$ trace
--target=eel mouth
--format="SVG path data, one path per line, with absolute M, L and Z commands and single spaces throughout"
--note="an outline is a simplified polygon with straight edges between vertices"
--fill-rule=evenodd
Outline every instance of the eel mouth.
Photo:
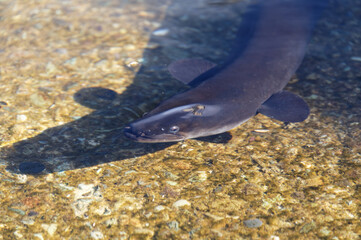
M 181 141 L 185 139 L 183 136 L 174 134 L 169 134 L 151 135 L 147 135 L 140 131 L 136 131 L 129 125 L 124 128 L 124 135 L 134 141 L 138 142 L 151 143 L 170 142 L 174 142 Z
M 124 131 L 123 131 L 125 136 L 135 141 L 136 141 L 138 137 L 137 136 L 137 135 L 132 132 L 132 130 L 130 126 L 126 126 L 124 129 Z

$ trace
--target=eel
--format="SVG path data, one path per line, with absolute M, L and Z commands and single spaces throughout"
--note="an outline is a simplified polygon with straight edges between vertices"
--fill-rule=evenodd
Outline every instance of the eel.
M 266 0 L 255 6 L 247 13 L 237 35 L 234 49 L 228 60 L 218 66 L 205 60 L 197 59 L 191 59 L 179 60 L 169 65 L 168 69 L 172 76 L 189 85 L 191 88 L 166 100 L 142 118 L 130 124 L 124 128 L 124 135 L 135 141 L 151 143 L 180 141 L 185 139 L 202 137 L 226 132 L 240 125 L 259 113 L 283 122 L 300 122 L 306 119 L 310 112 L 308 105 L 302 98 L 295 94 L 283 90 L 303 60 L 311 33 L 321 9 L 327 4 L 327 0 Z

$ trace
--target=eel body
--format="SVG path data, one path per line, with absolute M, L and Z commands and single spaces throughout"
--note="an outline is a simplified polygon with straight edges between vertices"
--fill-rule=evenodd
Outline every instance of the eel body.
M 325 0 L 266 0 L 249 13 L 241 25 L 235 48 L 230 57 L 225 63 L 219 66 L 204 60 L 194 59 L 181 60 L 171 64 L 168 69 L 174 77 L 190 86 L 189 90 L 176 95 L 165 101 L 142 118 L 128 125 L 124 130 L 125 135 L 133 140 L 141 142 L 169 142 L 218 134 L 229 130 L 243 123 L 252 117 L 259 113 L 284 122 L 299 122 L 305 120 L 309 114 L 309 107 L 302 98 L 292 93 L 283 90 L 303 60 L 310 35 L 320 10 L 325 6 Z

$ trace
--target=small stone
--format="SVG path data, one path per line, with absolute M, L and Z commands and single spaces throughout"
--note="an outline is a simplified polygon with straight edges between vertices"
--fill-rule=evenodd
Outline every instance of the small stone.
M 135 45 L 131 44 L 127 44 L 124 46 L 124 50 L 128 51 L 132 51 L 137 49 L 137 47 Z
M 193 167 L 192 166 L 189 162 L 182 160 L 178 160 L 173 162 L 172 163 L 173 168 L 181 170 L 189 170 Z
M 26 215 L 25 214 L 25 211 L 18 209 L 9 207 L 8 210 L 9 210 L 18 214 L 22 216 Z
M 174 180 L 177 180 L 179 177 L 176 175 L 170 172 L 166 171 L 165 173 L 164 171 L 164 176 L 167 178 Z
M 172 186 L 176 186 L 178 183 L 174 181 L 166 181 L 167 184 Z
M 206 171 L 197 171 L 195 175 L 194 175 L 188 180 L 191 182 L 202 182 L 206 181 L 208 176 L 207 175 Z
M 249 219 L 244 221 L 244 225 L 249 228 L 257 228 L 261 226 L 262 226 L 263 222 L 261 220 L 256 218 L 257 219 Z
M 151 49 L 155 49 L 161 46 L 157 43 L 150 42 L 152 43 L 148 43 L 146 47 L 146 48 Z
M 20 230 L 16 230 L 13 234 L 15 235 L 17 239 L 24 239 L 23 236 L 19 231 Z
M 224 219 L 224 217 L 219 216 L 209 213 L 205 213 L 204 215 L 214 220 L 215 221 L 219 221 Z
M 27 175 L 21 174 L 20 174 L 16 176 L 17 180 L 17 182 L 21 184 L 25 184 L 26 183 L 28 178 Z
M 169 29 L 163 28 L 164 29 L 159 29 L 154 31 L 152 34 L 155 36 L 165 36 L 169 33 Z
M 307 99 L 315 99 L 313 100 L 318 99 L 319 99 L 319 96 L 315 94 L 313 94 L 309 96 L 308 95 Z
M 29 211 L 28 215 L 29 217 L 36 216 L 39 214 L 38 212 L 34 211 Z
M 51 62 L 48 62 L 46 66 L 46 70 L 47 74 L 50 74 L 48 75 L 56 73 L 58 70 L 55 65 Z
M 45 230 L 47 231 L 50 236 L 53 236 L 56 231 L 57 227 L 57 224 L 41 224 L 41 227 Z
M 77 59 L 78 58 L 74 57 L 70 59 L 69 59 L 64 62 L 64 65 L 75 65 L 77 63 Z
M 186 206 L 190 206 L 191 204 L 186 200 L 183 199 L 179 200 L 174 203 L 173 202 L 173 207 L 177 208 Z
M 92 231 L 91 233 L 91 237 L 94 239 L 103 239 L 104 238 L 103 234 L 99 231 Z
M 43 95 L 39 93 L 40 94 L 35 93 L 37 94 L 32 94 L 30 97 L 30 102 L 34 105 L 40 107 L 46 106 L 48 104 L 47 101 Z
M 155 207 L 154 210 L 155 212 L 159 212 L 164 210 L 166 208 L 164 207 L 165 206 L 159 205 Z
M 134 230 L 134 234 L 141 235 L 147 235 L 152 236 L 154 235 L 154 231 L 153 231 L 149 229 L 142 228 L 138 228 Z
M 138 171 L 133 170 L 129 170 L 129 171 L 124 172 L 124 175 L 133 174 L 131 173 L 135 173 Z
M 106 68 L 108 64 L 108 61 L 105 59 L 103 59 L 99 61 L 94 64 L 96 67 L 101 68 Z
M 350 60 L 356 61 L 360 61 L 361 63 L 361 57 L 355 56 L 350 58 L 352 59 Z
M 300 233 L 307 233 L 315 229 L 316 227 L 316 226 L 315 222 L 311 221 L 310 223 L 307 223 L 301 228 Z
M 102 196 L 99 187 L 92 184 L 79 184 L 77 189 L 75 190 L 74 191 L 74 202 L 71 204 L 73 209 L 76 216 L 81 217 L 87 217 L 86 213 L 88 210 L 89 205 L 95 200 L 99 200 Z
M 300 192 L 302 191 L 298 192 L 295 192 L 291 194 L 292 197 L 296 199 L 305 199 L 305 197 L 304 192 Z
M 254 132 L 261 133 L 266 133 L 270 131 L 267 129 L 255 129 Z
M 111 213 L 111 211 L 108 207 L 104 206 L 100 206 L 98 209 L 94 210 L 94 213 L 100 216 L 104 216 L 112 214 Z
M 128 67 L 133 68 L 135 68 L 139 66 L 140 65 L 139 62 L 135 61 L 132 61 L 128 63 Z
M 119 237 L 122 237 L 119 239 L 128 239 L 128 234 L 126 232 L 122 231 L 120 232 L 119 233 Z
M 315 176 L 317 177 L 311 178 L 306 180 L 305 183 L 306 187 L 315 187 L 319 186 L 323 184 L 323 181 L 321 177 L 319 176 Z
M 21 221 L 21 222 L 26 225 L 34 225 L 35 222 L 34 219 L 28 218 L 24 219 Z
M 114 225 L 117 225 L 118 223 L 116 218 L 109 218 L 111 219 L 107 219 L 104 223 L 107 227 L 110 227 Z
M 329 236 L 331 232 L 327 227 L 323 227 L 319 230 L 318 235 L 319 237 L 324 238 Z
M 172 230 L 177 231 L 179 230 L 179 223 L 176 221 L 172 221 L 167 223 L 168 227 Z
M 68 50 L 64 48 L 57 48 L 59 49 L 55 49 L 54 52 L 61 54 L 68 54 Z
M 41 233 L 38 233 L 34 234 L 34 237 L 38 238 L 36 239 L 44 240 L 44 239 Z
M 269 239 L 270 240 L 280 240 L 280 237 L 277 236 L 271 235 Z
M 311 80 L 316 80 L 320 78 L 318 74 L 314 73 L 309 74 L 307 77 L 306 75 L 306 79 Z

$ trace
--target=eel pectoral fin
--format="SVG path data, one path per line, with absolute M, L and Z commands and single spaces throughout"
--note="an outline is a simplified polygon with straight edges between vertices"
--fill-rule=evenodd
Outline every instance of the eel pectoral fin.
M 173 77 L 186 84 L 188 84 L 193 80 L 202 74 L 206 72 L 216 66 L 217 65 L 213 63 L 205 60 L 199 59 L 182 59 L 184 60 L 179 60 L 172 63 L 168 66 L 168 70 Z
M 299 96 L 289 92 L 285 91 L 281 91 L 272 95 L 269 99 L 264 102 L 258 110 L 257 112 L 280 121 L 289 122 L 300 122 L 306 119 L 310 112 L 309 108 L 306 102 Z

